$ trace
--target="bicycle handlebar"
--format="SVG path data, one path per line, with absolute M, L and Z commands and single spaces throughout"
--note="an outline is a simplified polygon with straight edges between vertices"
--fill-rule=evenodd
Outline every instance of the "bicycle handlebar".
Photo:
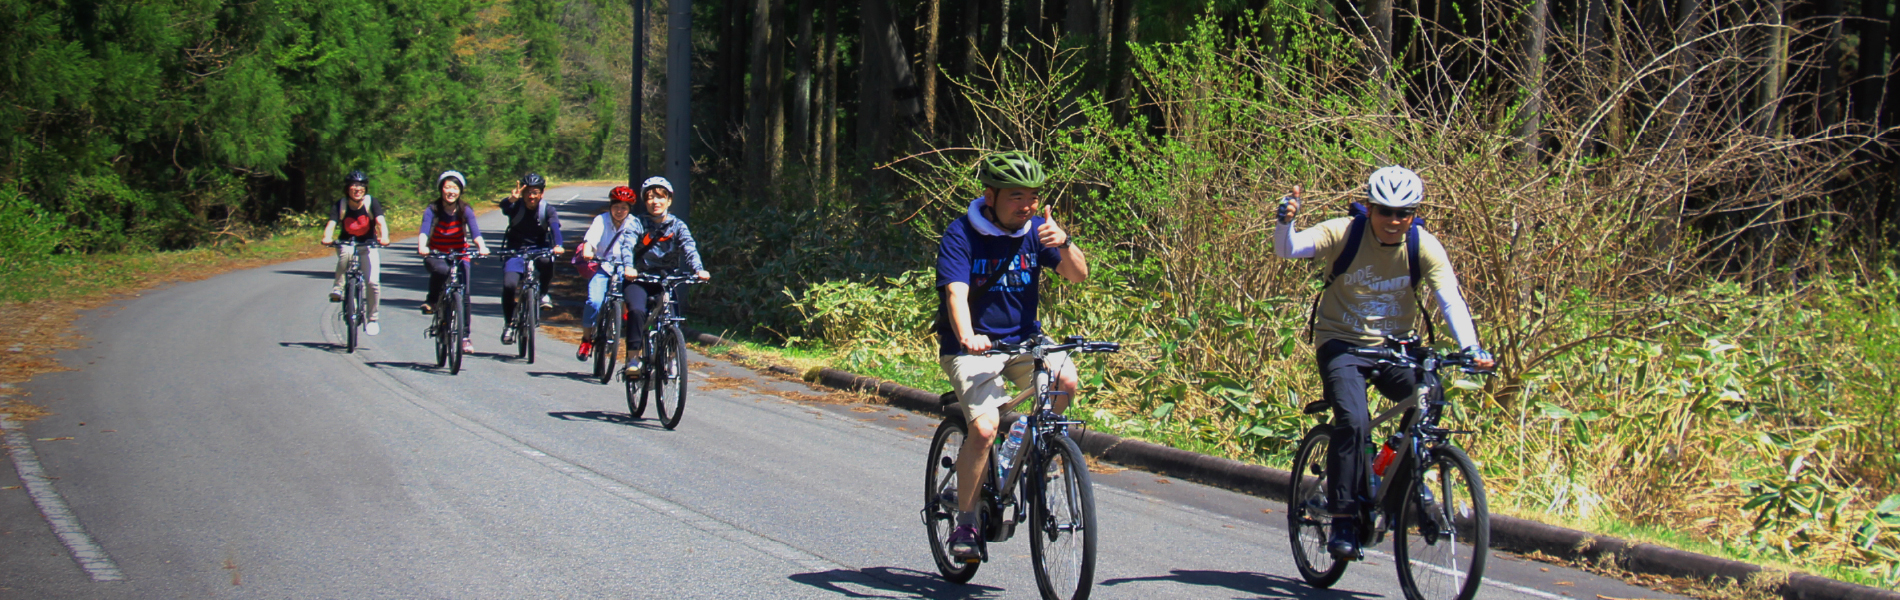
M 1116 342 L 1090 341 L 1081 336 L 1071 336 L 1065 339 L 1063 343 L 1057 344 L 1052 343 L 1046 344 L 1041 336 L 1014 343 L 997 344 L 982 355 L 1009 355 L 1026 354 L 1039 350 L 1045 353 L 1078 350 L 1085 353 L 1104 352 L 1119 352 L 1121 344 Z
M 536 249 L 513 249 L 494 251 L 489 255 L 500 258 L 519 257 L 535 259 L 554 256 L 552 248 L 538 248 Z
M 631 280 L 637 283 L 657 283 L 663 285 L 674 286 L 682 284 L 694 284 L 705 283 L 694 275 L 670 275 L 658 276 L 646 274 L 640 274 Z
M 391 244 L 383 244 L 372 240 L 367 242 L 352 242 L 334 241 L 323 245 L 331 247 L 347 247 L 354 248 L 359 246 L 363 246 L 371 248 L 378 248 L 389 247 Z
M 1376 360 L 1382 364 L 1391 364 L 1409 368 L 1420 368 L 1425 361 L 1390 347 L 1360 347 L 1349 349 L 1348 354 Z M 1423 352 L 1427 353 L 1425 359 L 1436 359 L 1440 365 L 1457 367 L 1469 374 L 1488 375 L 1494 373 L 1494 368 L 1480 368 L 1473 366 L 1474 357 L 1464 352 L 1456 352 L 1440 354 L 1436 349 L 1428 347 L 1419 347 Z M 1410 344 L 1416 341 L 1392 340 Z
M 477 252 L 464 250 L 449 252 L 431 252 L 426 256 L 437 258 L 443 258 L 452 260 L 457 259 L 467 259 L 480 258 L 483 256 Z

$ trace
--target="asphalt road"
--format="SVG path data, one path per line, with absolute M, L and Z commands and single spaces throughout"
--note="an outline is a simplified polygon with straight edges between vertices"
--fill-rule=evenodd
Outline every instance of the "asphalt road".
M 695 355 L 693 396 L 678 431 L 626 418 L 623 388 L 586 382 L 572 347 L 544 338 L 539 362 L 525 365 L 499 344 L 498 261 L 476 267 L 475 345 L 459 376 L 435 368 L 425 317 L 415 310 L 427 281 L 408 234 L 385 254 L 383 330 L 354 355 L 341 352 L 341 324 L 325 297 L 334 259 L 298 261 L 155 290 L 91 314 L 80 325 L 92 345 L 60 356 L 75 371 L 43 376 L 25 387 L 53 416 L 10 430 L 8 464 L 45 477 L 39 504 L 14 468 L 0 469 L 0 598 L 411 597 L 476 598 L 1025 598 L 1037 595 L 1025 536 L 992 547 L 994 557 L 968 586 L 937 578 L 918 517 L 924 454 L 935 420 L 882 407 L 814 400 L 824 392 Z M 1288 556 L 1282 505 L 1133 470 L 1095 475 L 1102 530 L 1096 598 L 1368 598 L 1401 596 L 1389 555 L 1375 552 L 1329 591 L 1302 583 Z M 1661 598 L 1670 596 L 1575 571 L 1496 554 L 1481 598 Z M 604 199 L 605 188 L 557 188 L 548 196 L 561 204 L 572 241 Z M 502 217 L 494 213 L 482 222 L 498 242 Z

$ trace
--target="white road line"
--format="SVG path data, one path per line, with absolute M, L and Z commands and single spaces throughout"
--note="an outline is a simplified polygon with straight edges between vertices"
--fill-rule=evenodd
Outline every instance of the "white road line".
M 127 579 L 112 559 L 86 532 L 81 524 L 68 508 L 48 477 L 44 473 L 28 437 L 19 425 L 0 417 L 0 428 L 5 430 L 5 444 L 21 481 L 51 529 L 68 549 L 76 563 L 95 581 L 122 581 Z

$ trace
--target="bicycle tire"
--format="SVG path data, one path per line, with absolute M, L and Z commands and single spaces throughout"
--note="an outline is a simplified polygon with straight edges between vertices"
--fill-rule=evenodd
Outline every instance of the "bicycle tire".
M 1407 506 L 1399 516 L 1394 541 L 1394 552 L 1401 586 L 1407 600 L 1471 600 L 1480 589 L 1489 545 L 1489 516 L 1483 484 L 1474 463 L 1458 448 L 1445 444 L 1430 449 L 1407 495 Z
M 436 368 L 447 367 L 450 350 L 450 332 L 445 319 L 446 313 L 442 302 L 438 300 L 434 318 L 430 331 L 436 339 Z
M 532 291 L 528 285 L 519 285 L 516 294 L 515 314 L 511 316 L 512 325 L 515 329 L 516 336 L 517 358 L 528 359 L 532 328 L 529 301 L 532 297 Z
M 1097 526 L 1091 479 L 1085 458 L 1077 445 L 1065 435 L 1051 433 L 1039 438 L 1044 447 L 1039 460 L 1024 476 L 1043 474 L 1031 491 L 1036 493 L 1030 505 L 1029 525 L 1031 556 L 1039 589 L 1044 600 L 1085 600 L 1091 592 L 1097 542 Z
M 683 334 L 678 327 L 668 324 L 654 342 L 654 359 L 646 374 L 656 392 L 654 406 L 663 426 L 670 431 L 678 425 L 683 414 L 688 392 L 687 352 Z M 674 397 L 670 409 L 666 399 L 669 394 Z
M 359 331 L 362 319 L 359 310 L 361 306 L 361 286 L 353 277 L 347 280 L 342 310 L 343 318 L 346 328 L 346 353 L 354 353 L 359 344 Z
M 526 308 L 527 313 L 523 329 L 520 333 L 521 339 L 520 343 L 525 344 L 525 356 L 527 364 L 534 364 L 536 357 L 536 350 L 540 305 L 537 296 L 540 291 L 538 283 L 529 297 L 530 301 L 523 304 Z
M 595 376 L 602 385 L 610 383 L 618 362 L 621 320 L 623 313 L 621 306 L 622 301 L 618 299 L 610 299 L 603 303 L 597 317 L 595 340 Z
M 1327 453 L 1330 447 L 1330 425 L 1320 425 L 1309 431 L 1299 446 L 1293 463 L 1291 489 L 1287 504 L 1288 530 L 1295 564 L 1304 580 L 1316 588 L 1329 588 L 1340 580 L 1349 562 L 1334 559 L 1326 547 L 1331 533 L 1331 515 L 1326 496 L 1329 478 L 1326 467 Z
M 934 435 L 927 457 L 924 491 L 924 507 L 921 514 L 926 530 L 932 556 L 939 572 L 947 581 L 960 584 L 966 583 L 974 577 L 982 563 L 964 563 L 953 560 L 949 553 L 948 540 L 954 528 L 957 515 L 954 490 L 958 484 L 955 464 L 967 435 L 967 426 L 960 414 L 953 414 L 942 422 Z M 948 505 L 941 501 L 947 497 Z
M 461 340 L 468 335 L 462 329 L 462 315 L 463 305 L 460 292 L 449 292 L 443 304 L 442 314 L 446 314 L 445 323 L 450 335 L 445 338 L 449 346 L 448 355 L 448 368 L 451 375 L 459 374 L 462 364 L 463 354 Z
M 628 414 L 630 419 L 639 419 L 643 418 L 647 407 L 650 388 L 648 377 L 640 377 L 636 378 L 624 378 L 628 405 Z

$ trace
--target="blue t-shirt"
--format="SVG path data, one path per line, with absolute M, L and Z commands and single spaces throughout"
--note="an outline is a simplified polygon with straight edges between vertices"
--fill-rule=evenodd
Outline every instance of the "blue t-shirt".
M 940 355 L 965 354 L 948 314 L 946 285 L 953 282 L 965 282 L 973 293 L 991 278 L 1002 277 L 981 296 L 968 299 L 973 331 L 998 343 L 1013 343 L 1041 333 L 1037 313 L 1040 272 L 1043 267 L 1055 268 L 1062 260 L 1059 250 L 1042 246 L 1035 231 L 1043 222 L 1042 217 L 1032 217 L 1030 233 L 1020 237 L 984 235 L 975 228 L 967 214 L 951 224 L 942 237 L 938 252 L 936 287 L 939 291 L 939 310 L 943 317 L 937 331 L 940 341 Z

